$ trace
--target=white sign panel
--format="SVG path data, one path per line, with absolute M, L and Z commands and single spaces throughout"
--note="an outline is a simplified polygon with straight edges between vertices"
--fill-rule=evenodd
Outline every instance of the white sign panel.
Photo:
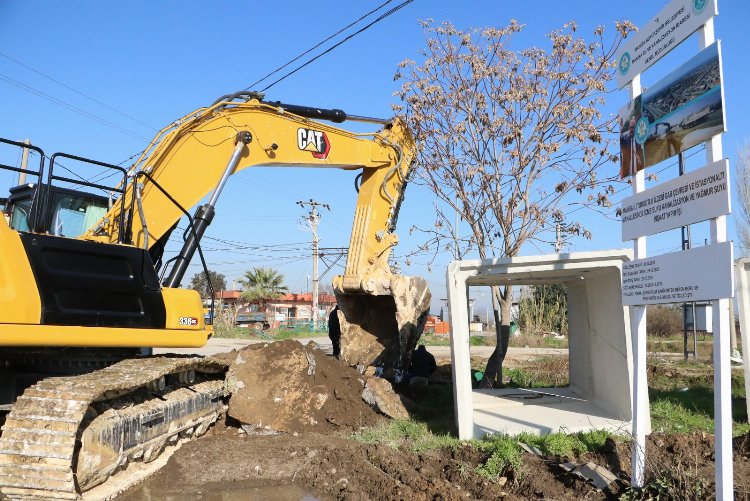
M 733 275 L 732 271 L 733 251 L 730 241 L 692 249 L 623 263 L 622 276 L 622 293 L 623 305 L 628 306 L 714 300 L 733 297 Z
M 621 202 L 622 234 L 623 241 L 654 234 L 703 221 L 731 213 L 728 159 L 723 159 L 697 170 L 669 181 L 625 199 Z
M 716 0 L 673 0 L 647 24 L 632 35 L 632 39 L 626 41 L 618 53 L 617 59 L 618 63 L 617 82 L 618 88 L 622 88 L 636 75 L 641 73 L 693 33 L 704 25 L 706 21 L 717 14 Z

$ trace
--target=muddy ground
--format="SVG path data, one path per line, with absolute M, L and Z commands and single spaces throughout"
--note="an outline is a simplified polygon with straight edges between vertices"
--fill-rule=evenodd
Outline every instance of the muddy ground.
M 611 500 L 627 494 L 630 471 L 630 445 L 609 440 L 603 449 L 577 458 L 543 457 L 525 452 L 522 466 L 490 480 L 480 476 L 476 469 L 487 461 L 489 455 L 471 444 L 414 453 L 408 441 L 396 449 L 387 445 L 362 443 L 353 438 L 353 431 L 387 420 L 362 402 L 360 395 L 363 383 L 359 374 L 312 347 L 288 342 L 243 350 L 231 373 L 246 383 L 242 398 L 235 401 L 233 416 L 217 424 L 204 438 L 186 444 L 176 451 L 162 470 L 117 498 L 124 501 L 196 499 L 223 501 L 246 499 L 354 499 L 358 500 L 483 499 Z M 714 490 L 713 437 L 705 432 L 682 435 L 651 434 L 647 444 L 647 478 L 679 486 L 649 493 L 652 499 L 710 499 Z M 735 475 L 736 499 L 750 499 L 750 433 L 735 440 Z M 611 471 L 618 478 L 604 491 L 559 466 L 566 459 L 580 463 L 590 461 Z M 514 364 L 532 372 L 567 372 L 567 360 L 545 360 L 540 363 L 529 361 Z M 450 375 L 449 361 L 441 361 L 435 379 L 444 382 Z M 257 417 L 246 424 L 239 419 L 243 414 Z M 284 429 L 284 433 L 268 435 L 274 429 Z M 306 391 L 291 391 L 302 386 Z M 419 394 L 409 395 L 418 401 Z
M 522 469 L 514 479 L 513 475 L 493 482 L 478 475 L 474 469 L 487 459 L 481 451 L 468 445 L 455 449 L 442 449 L 420 453 L 379 445 L 365 444 L 339 436 L 308 433 L 299 435 L 251 436 L 220 425 L 206 438 L 182 446 L 159 473 L 118 498 L 125 501 L 201 499 L 207 500 L 254 499 L 346 499 L 409 500 L 506 499 L 607 500 L 616 499 L 627 490 L 627 476 L 630 470 L 628 447 L 620 445 L 600 454 L 589 454 L 579 459 L 607 467 L 622 479 L 615 482 L 608 491 L 603 491 L 557 466 L 562 458 L 540 458 L 530 454 L 525 455 Z M 690 492 L 696 495 L 689 499 L 709 499 L 713 483 L 713 444 L 710 436 L 695 434 L 691 435 L 654 435 L 649 438 L 647 454 L 653 467 L 673 466 L 666 470 Z M 737 440 L 735 463 L 736 500 L 750 497 L 750 435 Z

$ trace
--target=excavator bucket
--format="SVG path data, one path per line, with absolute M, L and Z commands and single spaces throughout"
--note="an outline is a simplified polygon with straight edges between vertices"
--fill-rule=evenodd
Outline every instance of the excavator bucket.
M 374 365 L 399 369 L 408 369 L 412 353 L 423 331 L 431 301 L 431 294 L 424 278 L 395 275 L 390 277 L 390 294 L 383 295 L 353 294 L 336 291 L 336 296 L 339 306 L 338 314 L 341 328 L 341 358 L 350 365 Z

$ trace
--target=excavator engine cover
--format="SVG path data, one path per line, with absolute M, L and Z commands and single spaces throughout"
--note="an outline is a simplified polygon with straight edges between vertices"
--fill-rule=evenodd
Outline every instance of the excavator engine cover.
M 395 275 L 390 278 L 390 295 L 349 294 L 335 291 L 340 310 L 338 314 L 341 328 L 341 358 L 350 365 L 373 365 L 398 369 L 408 369 L 412 353 L 423 331 L 431 301 L 431 294 L 424 278 Z

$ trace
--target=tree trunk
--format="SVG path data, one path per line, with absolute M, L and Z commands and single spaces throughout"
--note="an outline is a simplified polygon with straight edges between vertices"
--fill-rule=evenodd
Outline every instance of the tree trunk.
M 479 385 L 483 388 L 503 388 L 503 363 L 508 349 L 510 334 L 510 313 L 512 302 L 511 286 L 505 286 L 503 294 L 498 286 L 492 286 L 493 312 L 495 321 L 497 345 L 489 359 L 486 366 L 483 378 Z

